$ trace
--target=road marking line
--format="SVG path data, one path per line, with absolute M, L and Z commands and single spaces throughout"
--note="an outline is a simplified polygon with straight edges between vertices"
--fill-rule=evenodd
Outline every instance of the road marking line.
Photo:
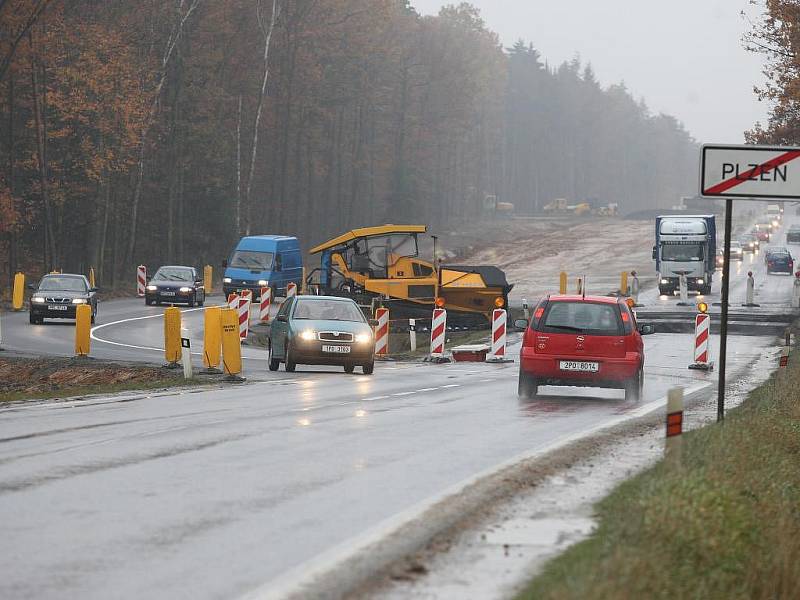
M 453 388 L 460 387 L 460 384 L 449 384 L 447 385 L 441 386 L 440 390 L 441 389 Z
M 363 399 L 362 402 L 375 401 L 389 398 L 391 396 L 385 395 L 381 396 L 377 396 Z
M 416 393 L 416 391 L 407 391 L 409 392 L 404 392 L 392 394 L 392 396 L 407 396 L 412 395 Z

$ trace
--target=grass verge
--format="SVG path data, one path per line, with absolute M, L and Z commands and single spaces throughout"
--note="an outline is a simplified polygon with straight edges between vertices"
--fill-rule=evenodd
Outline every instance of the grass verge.
M 746 402 L 728 414 L 724 425 L 712 425 L 683 435 L 682 464 L 671 466 L 664 462 L 624 483 L 596 506 L 598 527 L 593 536 L 551 561 L 517 599 L 605 599 L 664 598 L 777 599 L 800 598 L 800 378 L 800 361 L 794 359 L 788 368 L 751 393 Z
M 149 390 L 188 384 L 182 377 L 182 372 L 169 371 L 156 367 L 132 366 L 70 358 L 4 358 L 0 359 L 0 403 L 32 399 L 42 399 L 79 396 L 137 390 Z

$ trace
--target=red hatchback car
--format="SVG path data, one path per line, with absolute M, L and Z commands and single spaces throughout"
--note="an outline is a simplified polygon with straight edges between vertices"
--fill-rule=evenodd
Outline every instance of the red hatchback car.
M 539 302 L 530 323 L 524 320 L 516 322 L 517 326 L 526 327 L 520 356 L 519 395 L 524 398 L 535 398 L 541 385 L 616 388 L 625 389 L 625 400 L 638 400 L 641 396 L 644 379 L 644 344 L 641 336 L 653 333 L 653 327 L 649 325 L 638 327 L 633 313 L 622 298 L 595 296 L 572 296 L 550 295 Z

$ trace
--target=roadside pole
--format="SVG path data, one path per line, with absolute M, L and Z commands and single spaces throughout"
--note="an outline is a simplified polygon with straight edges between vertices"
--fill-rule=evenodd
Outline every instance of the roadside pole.
M 730 281 L 730 253 L 732 225 L 733 199 L 726 198 L 725 234 L 724 239 L 724 255 L 722 291 L 722 308 L 720 335 L 719 370 L 718 389 L 717 422 L 724 421 L 725 405 L 725 393 L 727 346 Z

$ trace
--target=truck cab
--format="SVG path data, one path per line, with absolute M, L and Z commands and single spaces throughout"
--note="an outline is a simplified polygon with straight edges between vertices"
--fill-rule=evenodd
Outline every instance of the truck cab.
M 302 257 L 299 242 L 295 237 L 271 235 L 242 237 L 228 259 L 224 261 L 223 289 L 226 297 L 231 293 L 246 289 L 253 291 L 253 299 L 259 299 L 261 287 L 270 287 L 274 296 L 284 296 L 289 283 L 294 283 L 300 288 L 303 276 Z
M 686 275 L 688 289 L 705 295 L 711 293 L 712 279 L 715 269 L 716 245 L 716 227 L 714 215 L 682 215 L 680 216 L 660 216 L 656 218 L 655 245 L 653 249 L 653 257 L 656 262 L 656 269 L 658 276 L 659 290 L 662 295 L 672 295 L 679 287 L 681 273 Z

